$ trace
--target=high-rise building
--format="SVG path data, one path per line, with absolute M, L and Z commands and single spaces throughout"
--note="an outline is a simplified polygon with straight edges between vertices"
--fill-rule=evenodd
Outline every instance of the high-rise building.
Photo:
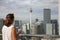
M 15 20 L 14 25 L 16 28 L 18 32 L 19 26 L 19 20 Z
M 44 12 L 43 16 L 44 14 L 44 34 L 46 34 L 46 24 L 49 23 L 50 23 L 51 17 L 51 9 L 47 9 L 45 8 L 43 12 Z
M 44 23 L 50 23 L 51 15 L 51 9 L 44 9 Z
M 58 35 L 58 21 L 56 20 L 51 20 L 51 23 L 54 24 L 55 24 L 55 35 Z

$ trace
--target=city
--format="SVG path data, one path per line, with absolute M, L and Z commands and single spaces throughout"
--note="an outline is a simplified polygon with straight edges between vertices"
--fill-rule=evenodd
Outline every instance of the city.
M 59 37 L 60 33 L 60 12 L 58 12 L 60 9 L 60 6 L 59 6 L 58 6 L 58 1 L 56 0 L 50 0 L 52 1 L 47 0 L 43 1 L 45 0 L 39 1 L 41 0 L 9 0 L 11 1 L 5 0 L 6 1 L 2 0 L 4 1 L 0 1 L 1 5 L 0 3 L 1 10 L 0 8 L 1 15 L 0 13 L 0 34 L 3 34 L 2 33 L 2 28 L 4 24 L 6 15 L 9 13 L 13 13 L 15 17 L 14 24 L 16 28 L 17 33 L 19 30 L 20 29 L 22 29 L 22 33 L 19 35 L 19 39 L 17 40 L 60 40 L 60 35 Z M 2 36 L 0 35 L 0 40 L 2 40 Z M 60 1 L 59 3 L 60 5 Z M 59 10 L 58 8 L 58 7 L 59 7 Z
M 41 21 L 40 23 L 39 19 L 35 19 L 35 22 L 33 24 L 32 22 L 30 27 L 30 24 L 31 23 L 23 23 L 22 20 L 16 20 L 15 19 L 14 24 L 17 30 L 21 28 L 22 30 L 23 28 L 23 32 L 21 33 L 26 34 L 33 34 L 46 35 L 59 35 L 58 28 L 58 23 L 57 19 L 53 20 L 51 20 L 51 9 L 44 9 L 44 21 Z M 1 30 L 4 23 L 4 19 L 0 19 L 0 28 Z M 1 31 L 0 29 L 0 33 L 1 35 Z M 36 39 L 37 40 L 40 38 Z M 33 37 L 33 39 L 34 39 L 34 38 Z

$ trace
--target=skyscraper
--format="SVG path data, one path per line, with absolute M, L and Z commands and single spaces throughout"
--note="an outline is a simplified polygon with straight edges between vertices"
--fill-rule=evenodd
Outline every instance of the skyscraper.
M 51 9 L 44 9 L 44 23 L 50 23 L 51 15 Z
M 51 17 L 51 9 L 47 9 L 45 8 L 43 12 L 44 12 L 44 16 L 43 14 L 44 18 L 44 24 L 43 22 L 44 26 L 44 34 L 46 34 L 46 29 L 47 31 L 46 26 L 46 24 L 50 23 Z

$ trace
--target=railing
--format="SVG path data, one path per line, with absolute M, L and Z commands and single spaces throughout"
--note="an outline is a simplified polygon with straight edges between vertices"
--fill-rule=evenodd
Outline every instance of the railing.
M 20 34 L 19 36 L 19 40 L 24 40 L 23 38 L 24 36 L 25 40 L 60 40 L 60 35 L 44 35 L 32 34 Z M 2 34 L 0 34 L 0 40 L 2 39 L 2 35 L 1 37 Z
M 30 39 L 32 40 L 36 40 L 34 39 L 38 40 L 60 40 L 60 35 L 44 35 L 32 34 L 20 34 L 19 36 L 27 37 L 25 38 L 29 40 L 28 37 L 32 38 Z M 41 39 L 39 39 L 39 38 L 40 38 Z

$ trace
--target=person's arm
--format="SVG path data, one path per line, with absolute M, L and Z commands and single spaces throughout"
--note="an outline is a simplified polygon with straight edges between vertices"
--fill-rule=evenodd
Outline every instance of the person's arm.
M 19 29 L 17 33 L 18 37 L 19 35 L 20 34 L 22 33 L 22 29 Z
M 17 35 L 15 26 L 14 28 L 13 26 L 11 34 L 12 38 L 12 40 L 17 40 Z

